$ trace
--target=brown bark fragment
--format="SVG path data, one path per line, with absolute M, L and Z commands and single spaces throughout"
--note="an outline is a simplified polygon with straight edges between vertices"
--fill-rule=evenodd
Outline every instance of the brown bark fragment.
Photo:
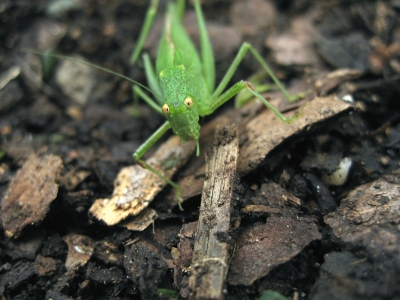
M 38 223 L 44 219 L 50 207 L 51 202 L 55 199 L 58 193 L 58 181 L 63 170 L 62 160 L 57 156 L 51 155 L 47 155 L 42 157 L 32 157 L 26 161 L 11 182 L 5 197 L 1 203 L 1 218 L 5 232 L 8 237 L 17 237 L 26 225 Z

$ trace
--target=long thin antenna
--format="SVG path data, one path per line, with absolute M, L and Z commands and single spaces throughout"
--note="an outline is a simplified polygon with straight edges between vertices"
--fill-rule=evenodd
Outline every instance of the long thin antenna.
M 32 53 L 43 56 L 44 55 L 48 55 L 55 58 L 67 60 L 74 62 L 81 63 L 98 69 L 111 74 L 118 76 L 139 86 L 148 91 L 157 97 L 161 97 L 144 85 L 126 76 L 108 69 L 102 67 L 86 61 L 61 55 L 53 53 L 47 53 L 29 49 L 23 48 L 20 50 L 24 52 Z

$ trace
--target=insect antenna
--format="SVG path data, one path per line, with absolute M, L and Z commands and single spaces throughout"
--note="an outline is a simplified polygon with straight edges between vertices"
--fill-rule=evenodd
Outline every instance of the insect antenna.
M 108 69 L 102 67 L 86 61 L 61 55 L 53 53 L 42 52 L 24 48 L 22 48 L 21 51 L 35 54 L 43 56 L 44 55 L 48 55 L 55 58 L 62 59 L 70 61 L 84 64 L 103 71 L 114 75 L 124 79 L 133 83 L 148 91 L 157 97 L 161 97 L 144 85 L 126 76 Z

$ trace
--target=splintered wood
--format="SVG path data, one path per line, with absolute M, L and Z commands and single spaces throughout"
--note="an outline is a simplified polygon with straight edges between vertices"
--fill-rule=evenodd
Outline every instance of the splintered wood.
M 238 135 L 236 126 L 232 125 L 217 129 L 214 144 L 211 153 L 206 159 L 206 176 L 204 184 L 200 209 L 200 213 L 194 248 L 192 264 L 192 273 L 188 283 L 191 290 L 191 295 L 193 299 L 223 299 L 223 290 L 229 261 L 229 244 L 226 242 L 229 237 L 229 232 L 231 220 L 231 205 L 234 188 L 238 155 Z

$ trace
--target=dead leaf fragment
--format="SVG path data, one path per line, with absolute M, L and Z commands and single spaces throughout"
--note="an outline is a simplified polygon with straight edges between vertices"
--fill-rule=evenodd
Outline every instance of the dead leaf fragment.
M 155 210 L 153 209 L 146 208 L 146 209 L 142 211 L 139 215 L 136 216 L 131 219 L 127 219 L 120 223 L 120 225 L 128 229 L 128 230 L 137 231 L 142 231 L 146 229 L 150 224 L 154 223 L 155 219 L 157 218 L 157 214 Z
M 26 225 L 38 223 L 44 219 L 49 209 L 51 202 L 56 198 L 58 191 L 58 181 L 63 170 L 63 165 L 60 157 L 52 155 L 47 155 L 42 157 L 32 157 L 28 159 L 12 180 L 10 184 L 7 192 L 1 204 L 1 209 L 2 213 L 1 218 L 5 232 L 8 237 L 17 237 Z
M 232 259 L 228 276 L 228 283 L 232 285 L 250 285 L 256 280 L 265 275 L 276 266 L 288 261 L 300 252 L 306 246 L 312 241 L 320 239 L 321 235 L 318 231 L 318 227 L 312 220 L 304 218 L 276 217 L 269 217 L 266 224 L 258 224 L 252 225 L 243 230 L 237 242 L 237 248 Z
M 301 117 L 291 124 L 282 124 L 278 117 L 270 110 L 266 110 L 247 124 L 248 140 L 240 149 L 238 168 L 239 174 L 245 174 L 249 172 L 261 163 L 267 154 L 285 139 L 300 132 L 313 124 L 333 116 L 351 107 L 350 105 L 337 99 L 333 95 L 328 97 L 318 97 L 307 103 L 304 109 Z
M 317 93 L 321 95 L 325 95 L 333 89 L 345 82 L 354 80 L 358 78 L 362 75 L 362 72 L 358 70 L 348 69 L 339 69 L 329 73 L 324 77 L 320 79 L 319 79 L 315 82 L 315 86 Z

